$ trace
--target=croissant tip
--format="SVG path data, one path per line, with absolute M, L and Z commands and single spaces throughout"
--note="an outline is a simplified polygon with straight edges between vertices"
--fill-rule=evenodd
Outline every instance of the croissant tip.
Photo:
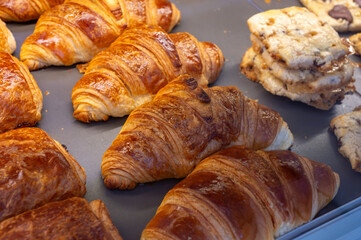
M 111 175 L 110 176 L 106 176 L 104 179 L 104 184 L 105 184 L 107 188 L 112 189 L 130 190 L 135 188 L 137 185 L 137 183 L 129 179 L 127 179 L 123 177 Z

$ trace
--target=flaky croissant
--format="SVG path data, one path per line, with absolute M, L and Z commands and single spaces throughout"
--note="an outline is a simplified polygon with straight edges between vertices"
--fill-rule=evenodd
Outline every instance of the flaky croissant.
M 135 0 L 131 1 L 127 0 L 67 0 L 62 4 L 58 5 L 44 13 L 39 19 L 35 27 L 34 33 L 29 36 L 22 45 L 20 53 L 20 59 L 32 70 L 53 65 L 63 65 L 67 66 L 79 62 L 88 62 L 99 52 L 105 49 L 128 27 L 132 27 L 145 24 L 154 25 L 159 25 L 168 32 L 180 21 L 180 13 L 177 8 L 173 4 L 166 0 Z
M 86 73 L 73 88 L 72 97 L 75 118 L 84 122 L 107 120 L 109 116 L 120 117 L 128 114 L 140 105 L 151 100 L 158 91 L 170 81 L 183 74 L 188 74 L 196 79 L 203 86 L 215 81 L 223 66 L 224 58 L 220 49 L 214 44 L 207 42 L 200 42 L 193 36 L 187 33 L 167 34 L 161 27 L 144 26 L 127 30 L 107 49 L 96 55 L 86 68 Z
M 60 200 L 75 196 L 82 196 L 86 193 L 86 189 L 85 185 L 86 179 L 85 171 L 78 163 L 61 145 L 42 130 L 38 128 L 20 128 L 0 134 L 0 221 L 28 210 L 46 204 L 47 202 Z
M 237 87 L 223 87 L 201 88 L 193 78 L 183 75 L 163 87 L 151 102 L 143 104 L 132 112 L 116 138 L 104 154 L 101 166 L 105 185 L 110 188 L 131 189 L 139 183 L 155 181 L 167 178 L 181 178 L 189 174 L 198 162 L 213 153 L 229 145 L 239 144 L 255 149 L 286 149 L 290 147 L 293 141 L 293 137 L 286 124 L 278 113 L 244 96 Z
M 331 201 L 338 191 L 339 183 L 339 176 L 330 169 L 327 165 L 313 161 L 286 150 L 264 151 L 254 151 L 238 146 L 234 146 L 217 153 L 205 159 L 196 167 L 194 171 L 167 193 L 155 216 L 148 224 L 141 236 L 141 240 L 152 239 L 170 239 L 174 240 L 179 239 L 251 239 L 273 239 L 311 220 L 319 210 Z
M 45 240 L 61 239 L 65 240 L 76 239 L 118 240 L 122 239 L 112 221 L 105 205 L 101 200 L 95 200 L 89 203 L 84 198 L 74 197 L 63 201 L 49 203 L 41 207 L 23 213 L 12 218 L 7 219 L 0 223 L 0 239 L 5 240 L 11 240 L 15 239 L 30 240 L 40 239 Z
M 41 14 L 45 11 L 55 6 L 64 2 L 64 0 L 0 0 L 0 17 L 3 21 L 7 21 L 22 22 L 38 19 Z
M 0 21 L 0 52 L 10 53 L 8 54 L 10 54 L 14 52 L 16 48 L 16 42 L 14 37 L 12 33 L 7 27 L 5 23 L 1 20 Z
M 7 53 L 0 53 L 0 133 L 21 126 L 31 126 L 36 124 L 41 118 L 41 112 L 43 105 L 43 96 L 36 82 L 25 65 L 13 56 Z

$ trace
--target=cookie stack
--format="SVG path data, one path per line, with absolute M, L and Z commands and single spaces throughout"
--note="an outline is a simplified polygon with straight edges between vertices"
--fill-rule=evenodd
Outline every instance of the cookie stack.
M 305 8 L 296 7 L 268 11 L 254 15 L 247 21 L 251 32 L 252 47 L 246 51 L 240 66 L 243 73 L 252 80 L 261 83 L 265 89 L 273 94 L 287 97 L 294 101 L 300 101 L 322 110 L 328 110 L 339 100 L 343 99 L 345 93 L 354 90 L 353 81 L 353 66 L 347 56 L 350 52 L 349 46 L 345 44 L 334 29 Z

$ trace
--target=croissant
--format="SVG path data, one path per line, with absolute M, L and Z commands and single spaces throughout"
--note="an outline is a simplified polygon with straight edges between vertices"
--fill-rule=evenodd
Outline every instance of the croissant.
M 40 129 L 36 128 L 20 128 L 0 134 L 0 222 L 9 217 L 14 216 L 30 209 L 43 205 L 48 202 L 60 200 L 75 196 L 83 196 L 86 192 L 85 182 L 86 178 L 85 171 L 69 153 L 56 141 L 51 138 L 47 133 Z
M 41 239 L 45 240 L 49 239 L 91 239 L 114 240 L 122 240 L 116 228 L 113 224 L 105 205 L 101 200 L 95 200 L 89 203 L 84 198 L 74 197 L 63 201 L 49 203 L 41 207 L 23 213 L 0 223 L 0 239 L 20 239 L 24 240 Z
M 273 239 L 311 220 L 317 212 L 333 199 L 339 189 L 339 176 L 331 170 L 329 166 L 311 160 L 286 150 L 264 151 L 253 151 L 237 145 L 217 153 L 205 159 L 196 167 L 194 171 L 167 193 L 153 218 L 148 224 L 142 234 L 141 239 L 174 239 L 219 239 Z
M 63 65 L 68 66 L 78 62 L 88 62 L 99 52 L 105 49 L 123 32 L 126 27 L 132 27 L 145 24 L 154 25 L 159 25 L 168 32 L 180 21 L 180 12 L 173 4 L 166 0 L 120 0 L 116 1 L 104 0 L 67 0 L 62 4 L 58 5 L 51 9 L 43 13 L 36 24 L 34 32 L 24 42 L 21 48 L 20 55 L 20 59 L 32 70 L 54 65 Z
M 14 52 L 16 48 L 16 42 L 14 37 L 12 33 L 7 27 L 5 23 L 0 19 L 0 52 L 10 53 L 8 54 L 10 54 Z
M 32 20 L 38 19 L 39 17 L 44 11 L 64 2 L 64 0 L 0 0 L 0 18 L 4 21 L 24 22 Z
M 43 96 L 36 82 L 25 65 L 13 56 L 7 53 L 0 53 L 0 120 L 0 133 L 21 126 L 31 126 L 36 124 L 41 118 L 41 112 L 43 105 Z
M 127 30 L 107 49 L 95 56 L 86 68 L 86 73 L 73 88 L 72 97 L 75 118 L 84 122 L 107 120 L 109 116 L 120 117 L 128 114 L 140 105 L 151 100 L 158 91 L 169 82 L 182 74 L 188 74 L 197 79 L 202 86 L 215 81 L 223 66 L 224 58 L 220 49 L 214 44 L 207 42 L 200 42 L 193 36 L 187 33 L 167 34 L 161 27 L 144 26 Z
M 130 189 L 135 187 L 137 183 L 144 183 L 169 178 L 181 178 L 189 174 L 198 162 L 213 153 L 229 145 L 239 144 L 255 149 L 286 149 L 290 147 L 293 141 L 293 137 L 286 124 L 278 113 L 245 97 L 237 87 L 221 87 L 203 88 L 198 85 L 196 80 L 186 75 L 182 75 L 168 84 L 160 90 L 152 101 L 144 104 L 137 108 L 130 114 L 117 137 L 104 154 L 101 165 L 104 182 L 108 188 Z

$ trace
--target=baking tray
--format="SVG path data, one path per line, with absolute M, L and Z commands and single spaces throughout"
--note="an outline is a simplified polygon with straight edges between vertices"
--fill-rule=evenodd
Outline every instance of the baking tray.
M 239 65 L 244 53 L 251 45 L 249 38 L 250 33 L 246 22 L 249 17 L 261 11 L 276 8 L 282 8 L 290 6 L 301 6 L 297 0 L 272 0 L 270 4 L 262 0 L 172 0 L 182 13 L 182 21 L 172 32 L 189 32 L 202 41 L 208 41 L 216 43 L 222 50 L 226 59 L 224 68 L 215 84 L 220 86 L 231 85 L 237 86 L 247 96 L 254 99 L 258 99 L 260 103 L 266 105 L 279 112 L 288 124 L 294 135 L 295 141 L 292 150 L 297 153 L 317 161 L 326 163 L 340 175 L 341 183 L 339 191 L 335 199 L 318 214 L 315 220 L 283 236 L 282 239 L 290 239 L 312 228 L 360 205 L 361 187 L 361 174 L 353 171 L 348 162 L 338 153 L 336 137 L 329 130 L 329 123 L 335 116 L 352 111 L 356 106 L 361 104 L 361 98 L 359 94 L 347 95 L 341 104 L 336 105 L 332 110 L 326 111 L 318 110 L 301 103 L 293 102 L 286 98 L 275 96 L 264 90 L 262 86 L 249 80 L 239 72 Z M 179 180 L 171 179 L 158 182 L 140 185 L 136 189 L 127 191 L 109 190 L 104 186 L 101 176 L 101 160 L 103 154 L 118 134 L 126 118 L 112 118 L 108 121 L 87 124 L 76 121 L 72 116 L 73 110 L 71 100 L 71 93 L 73 86 L 82 76 L 73 65 L 72 67 L 52 67 L 32 72 L 44 96 L 44 107 L 42 113 L 42 119 L 37 126 L 45 131 L 55 139 L 67 146 L 68 150 L 85 169 L 87 176 L 87 193 L 84 197 L 89 201 L 100 199 L 105 202 L 114 223 L 125 240 L 139 239 L 142 231 L 153 216 L 164 196 Z M 17 49 L 14 55 L 19 58 L 20 47 L 25 38 L 32 33 L 36 22 L 28 23 L 7 23 L 17 40 Z M 356 84 L 357 89 L 361 89 L 360 80 Z M 359 61 L 359 57 L 353 57 L 353 61 Z M 357 73 L 356 78 L 361 74 Z

